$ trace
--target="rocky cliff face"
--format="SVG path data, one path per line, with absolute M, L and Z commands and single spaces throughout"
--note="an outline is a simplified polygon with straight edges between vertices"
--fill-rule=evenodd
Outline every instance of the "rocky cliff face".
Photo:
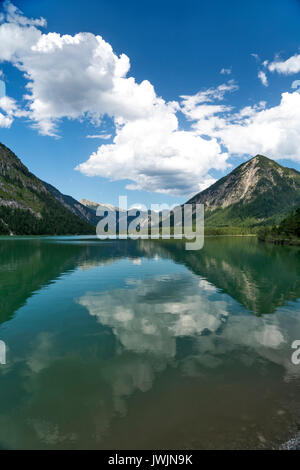
M 300 173 L 296 170 L 284 167 L 262 155 L 257 155 L 237 168 L 208 188 L 187 201 L 205 204 L 206 216 L 206 224 L 213 225 L 239 224 L 244 223 L 252 224 L 279 220 L 286 214 L 296 207 L 300 206 Z

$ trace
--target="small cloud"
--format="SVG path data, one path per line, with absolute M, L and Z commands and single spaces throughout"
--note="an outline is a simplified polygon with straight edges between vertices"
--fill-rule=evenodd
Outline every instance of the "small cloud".
M 111 138 L 113 136 L 110 134 L 98 134 L 96 135 L 87 135 L 86 137 L 90 139 L 100 139 L 107 140 Z
M 259 55 L 255 53 L 251 53 L 251 56 L 254 57 L 257 62 L 261 61 L 260 60 L 260 59 Z
M 225 75 L 230 75 L 232 72 L 232 67 L 228 67 L 230 68 L 222 68 L 220 72 L 220 74 Z
M 291 86 L 292 89 L 299 89 L 300 87 L 300 80 L 297 80 L 293 81 L 293 82 Z
M 23 26 L 38 26 L 43 27 L 47 26 L 46 20 L 42 17 L 38 19 L 32 19 L 26 18 L 20 10 L 12 3 L 8 0 L 5 0 L 3 4 L 4 13 L 1 13 L 0 18 L 0 22 L 4 21 L 5 17 L 8 23 L 14 23 Z
M 258 77 L 263 85 L 266 87 L 268 86 L 268 81 L 266 73 L 262 71 L 259 71 L 258 76 Z

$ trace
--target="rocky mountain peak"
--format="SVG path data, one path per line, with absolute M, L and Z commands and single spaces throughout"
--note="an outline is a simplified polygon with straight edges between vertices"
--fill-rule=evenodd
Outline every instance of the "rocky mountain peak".
M 260 221 L 264 220 L 270 216 L 271 217 L 300 204 L 300 173 L 296 170 L 284 167 L 265 156 L 259 154 L 240 165 L 227 175 L 219 180 L 211 186 L 198 194 L 187 202 L 204 203 L 206 211 L 213 212 L 222 209 L 238 210 L 239 213 L 244 213 L 251 217 L 254 216 Z

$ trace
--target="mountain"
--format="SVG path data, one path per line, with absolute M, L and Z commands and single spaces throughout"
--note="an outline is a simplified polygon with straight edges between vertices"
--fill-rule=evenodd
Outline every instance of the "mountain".
M 103 210 L 108 212 L 108 219 L 117 210 L 117 226 L 123 217 L 127 217 L 128 213 L 108 204 L 102 204 L 84 199 L 78 201 L 70 196 L 62 194 L 56 188 L 34 176 L 12 151 L 0 143 L 0 234 L 28 234 L 32 235 L 77 234 L 84 234 L 95 233 L 95 227 L 100 219 L 96 214 L 96 209 L 100 206 Z M 205 207 L 205 227 L 244 227 L 264 225 L 278 223 L 292 211 L 300 206 L 300 173 L 296 170 L 284 167 L 262 155 L 257 155 L 237 168 L 208 188 L 192 198 L 188 202 L 203 203 Z M 149 217 L 148 213 L 138 211 L 137 215 L 141 215 L 141 229 L 148 225 Z M 128 222 L 134 219 L 133 215 L 128 217 Z
M 86 209 L 72 198 L 63 195 L 54 187 L 45 183 L 31 173 L 15 154 L 4 145 L 0 143 L 0 234 L 28 234 L 32 235 L 77 234 L 82 234 L 95 233 L 95 229 L 80 212 Z M 75 207 L 77 202 L 78 207 Z
M 89 223 L 96 226 L 100 218 L 96 216 L 95 210 L 81 202 L 68 195 L 64 195 L 53 186 L 48 183 L 43 182 L 46 187 L 51 194 L 64 206 L 72 212 L 77 216 Z
M 121 217 L 125 215 L 126 215 L 126 211 L 122 211 L 120 210 L 116 207 L 109 204 L 103 204 L 85 199 L 80 199 L 80 204 L 82 204 L 87 210 L 91 212 L 96 220 L 96 226 L 98 221 L 102 219 L 102 217 L 96 216 L 96 212 L 98 208 L 102 209 L 106 215 L 105 219 L 107 223 L 108 223 L 110 227 L 114 227 L 115 222 L 116 224 L 116 229 L 118 226 L 118 221 Z M 117 212 L 117 217 L 116 215 Z
M 94 213 L 100 205 L 101 209 L 109 211 L 118 211 L 119 209 L 115 206 L 108 204 L 103 204 L 96 202 L 91 201 L 83 198 L 79 200 L 79 203 L 92 210 L 93 210 Z
M 191 198 L 187 203 L 201 203 L 205 205 L 205 227 L 246 226 L 253 226 L 276 223 L 281 220 L 294 209 L 300 206 L 300 173 L 294 169 L 287 168 L 262 155 L 256 156 L 242 164 L 208 188 Z
M 136 216 L 129 215 L 128 211 L 120 209 L 118 207 L 108 204 L 103 204 L 96 202 L 91 201 L 87 199 L 80 199 L 80 203 L 87 207 L 89 209 L 96 213 L 98 207 L 100 207 L 103 211 L 107 212 L 105 221 L 109 224 L 113 224 L 116 216 L 117 223 L 116 227 L 118 231 L 119 222 L 120 224 L 123 219 L 127 217 L 127 226 L 138 215 L 141 229 L 145 229 L 148 225 L 149 215 L 148 217 L 148 212 L 139 210 L 138 208 L 130 208 L 136 211 Z M 98 222 L 100 219 L 98 216 L 97 218 Z M 114 214 L 117 213 L 117 215 Z

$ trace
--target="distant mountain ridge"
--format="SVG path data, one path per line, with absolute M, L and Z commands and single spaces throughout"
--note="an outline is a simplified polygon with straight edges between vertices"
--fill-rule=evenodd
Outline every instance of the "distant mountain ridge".
M 97 202 L 91 201 L 87 199 L 84 198 L 79 200 L 79 203 L 92 210 L 95 212 L 96 212 L 97 208 L 100 207 L 104 210 L 112 211 L 119 210 L 117 207 L 110 204 L 104 204 Z
M 117 220 L 116 227 L 118 231 L 119 223 L 127 217 L 127 225 L 133 220 L 135 219 L 135 216 L 129 215 L 128 211 L 123 209 L 119 209 L 119 208 L 110 204 L 104 204 L 88 200 L 89 199 L 80 199 L 80 203 L 84 205 L 95 213 L 96 213 L 97 209 L 99 208 L 106 212 L 105 219 L 107 223 L 113 225 L 115 220 Z M 135 210 L 138 217 L 139 215 L 140 227 L 145 228 L 148 224 L 149 219 L 148 212 L 139 210 L 138 208 L 131 208 L 131 210 Z M 98 216 L 97 218 L 98 222 L 100 219 Z
M 239 166 L 208 188 L 191 198 L 187 203 L 201 203 L 205 205 L 205 225 L 214 227 L 230 225 L 234 226 L 245 225 L 258 225 L 278 222 L 292 210 L 300 206 L 300 172 L 280 165 L 276 162 L 262 155 L 257 155 Z

